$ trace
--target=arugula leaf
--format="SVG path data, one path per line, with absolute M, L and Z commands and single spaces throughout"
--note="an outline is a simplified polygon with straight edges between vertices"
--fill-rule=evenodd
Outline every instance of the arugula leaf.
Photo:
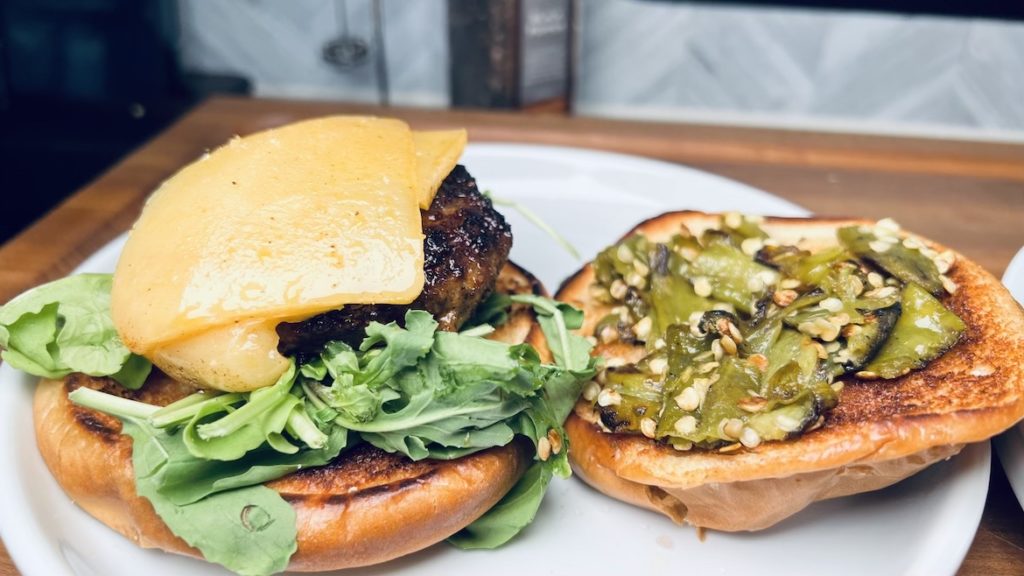
M 0 323 L 0 347 L 6 348 L 2 354 L 2 358 L 13 366 L 22 370 L 41 377 L 54 378 L 62 377 L 67 369 L 59 360 L 50 349 L 59 325 L 56 303 L 42 306 L 38 312 L 26 312 L 14 322 L 5 327 Z M 9 309 L 5 306 L 0 312 L 1 315 Z
M 373 321 L 366 329 L 367 336 L 362 343 L 358 352 L 343 342 L 329 342 L 318 359 L 310 368 L 301 368 L 304 374 L 315 379 L 318 372 L 318 364 L 322 364 L 333 380 L 333 384 L 324 399 L 349 422 L 367 422 L 374 419 L 384 402 L 399 398 L 396 394 L 387 391 L 379 392 L 389 380 L 402 370 L 416 365 L 423 356 L 430 350 L 438 324 L 429 313 L 421 311 L 409 311 L 406 315 L 406 328 L 401 328 L 396 323 L 382 324 Z M 373 348 L 382 343 L 383 348 Z
M 302 403 L 296 396 L 285 393 L 275 403 L 268 406 L 264 411 L 249 416 L 244 425 L 230 433 L 220 436 L 205 436 L 201 433 L 204 427 L 217 425 L 219 420 L 202 424 L 211 415 L 218 414 L 225 408 L 214 403 L 206 404 L 183 429 L 183 439 L 186 446 L 193 456 L 209 460 L 229 461 L 238 459 L 268 442 L 276 449 L 282 452 L 294 452 L 292 444 L 282 445 L 275 435 L 280 435 L 285 428 L 290 414 Z M 250 403 L 222 418 L 227 418 L 254 404 Z
M 144 384 L 152 369 L 152 365 L 150 361 L 142 356 L 134 354 L 130 354 L 119 370 L 109 376 L 124 387 L 131 390 L 137 390 Z
M 514 208 L 525 218 L 550 237 L 572 256 L 577 261 L 581 259 L 580 254 L 571 243 L 524 204 L 494 196 L 489 190 L 483 193 L 496 205 L 507 206 Z
M 236 409 L 218 402 L 206 402 L 193 416 L 183 430 L 183 440 L 192 455 L 199 458 L 225 461 L 236 460 L 267 442 L 278 451 L 293 452 L 291 444 L 278 437 L 285 428 L 291 415 L 301 404 L 301 399 L 289 393 L 295 380 L 296 370 L 293 362 L 286 371 L 273 386 L 251 392 L 242 407 Z M 211 420 L 211 416 L 225 412 L 224 416 Z
M 522 294 L 510 296 L 512 301 L 531 305 L 537 314 L 538 320 L 555 360 L 558 365 L 573 371 L 586 371 L 591 362 L 590 352 L 592 345 L 584 338 L 568 332 L 582 327 L 584 312 L 568 304 L 554 301 L 540 296 Z
M 541 454 L 540 443 L 545 442 L 549 451 L 546 459 L 538 458 L 524 476 L 498 504 L 480 518 L 449 539 L 452 544 L 462 549 L 490 549 L 503 545 L 533 521 L 553 474 L 564 478 L 572 475 L 567 456 L 569 445 L 563 426 L 581 391 L 584 383 L 596 373 L 597 359 L 590 358 L 591 345 L 586 339 L 570 332 L 581 327 L 583 319 L 582 312 L 566 304 L 531 295 L 515 295 L 509 300 L 533 305 L 546 340 L 558 366 L 542 365 L 536 350 L 526 344 L 512 347 L 511 354 L 521 366 L 530 371 L 534 379 L 542 383 L 540 393 L 530 398 L 530 406 L 513 419 L 511 424 L 516 433 L 530 438 Z M 548 434 L 561 441 L 560 451 L 555 452 Z
M 528 398 L 541 385 L 510 356 L 510 347 L 502 343 L 450 332 L 435 332 L 436 324 L 423 311 L 408 312 L 405 329 L 393 325 L 371 324 L 366 333 L 387 336 L 365 341 L 360 351 L 365 354 L 377 353 L 370 364 L 381 358 L 404 359 L 397 371 L 393 365 L 389 377 L 376 383 L 374 388 L 356 384 L 357 373 L 366 362 L 337 362 L 338 350 L 331 351 L 334 357 L 323 360 L 333 368 L 334 381 L 326 393 L 321 385 L 304 385 L 304 389 L 313 389 L 313 394 L 339 413 L 333 423 L 360 433 L 364 440 L 388 452 L 400 452 L 415 460 L 426 458 L 455 458 L 492 446 L 508 444 L 515 434 L 506 422 L 529 406 Z M 349 395 L 374 404 L 377 409 L 371 418 L 354 416 Z M 384 349 L 370 347 L 375 344 L 384 344 Z M 401 335 L 403 329 L 411 335 Z
M 538 459 L 527 474 L 498 506 L 454 538 L 453 543 L 465 548 L 487 548 L 504 544 L 533 519 L 551 477 L 571 475 L 567 457 L 568 443 L 562 425 L 579 396 L 584 382 L 596 373 L 597 360 L 590 358 L 591 343 L 570 331 L 582 326 L 582 312 L 568 305 L 528 294 L 490 300 L 478 318 L 494 322 L 515 301 L 533 306 L 557 364 L 543 365 L 536 350 L 526 344 L 512 346 L 465 333 L 434 332 L 429 348 L 425 336 L 413 350 L 402 350 L 410 341 L 397 325 L 371 325 L 367 332 L 391 336 L 365 340 L 359 352 L 383 357 L 417 359 L 375 381 L 374 389 L 356 384 L 357 372 L 368 363 L 342 344 L 323 360 L 334 378 L 328 393 L 316 392 L 327 388 L 319 384 L 303 384 L 304 389 L 338 411 L 333 423 L 358 432 L 364 440 L 386 451 L 402 453 L 413 459 L 461 457 L 487 447 L 508 444 L 516 434 L 528 437 L 538 450 Z M 373 417 L 353 418 L 350 394 L 373 404 Z
M 563 428 L 564 417 L 556 415 L 554 408 L 545 396 L 539 396 L 531 399 L 531 406 L 518 416 L 512 424 L 517 433 L 529 437 L 541 453 L 540 442 L 545 442 L 550 450 L 549 454 L 544 463 L 553 473 L 563 478 L 568 478 L 571 474 L 567 456 L 569 443 Z M 551 436 L 556 436 L 561 445 L 561 449 L 555 452 L 550 440 Z M 582 388 L 582 383 L 576 384 L 575 378 L 570 375 L 567 379 L 572 382 L 576 393 L 580 392 Z
M 409 310 L 405 317 L 405 329 L 401 328 L 395 323 L 383 324 L 376 322 L 371 322 L 366 329 L 367 336 L 361 344 L 360 351 L 366 352 L 379 343 L 385 344 L 385 348 L 378 355 L 364 356 L 370 360 L 361 364 L 359 372 L 354 375 L 353 384 L 358 385 L 365 385 L 371 388 L 380 387 L 389 379 L 403 369 L 414 365 L 430 350 L 438 324 L 428 312 L 417 310 Z
M 248 453 L 245 458 L 228 463 L 193 457 L 185 443 L 181 429 L 173 433 L 150 425 L 149 418 L 159 411 L 157 407 L 81 387 L 68 396 L 74 403 L 106 412 L 121 419 L 124 433 L 133 438 L 133 466 L 136 477 L 136 491 L 152 503 L 155 510 L 173 533 L 200 550 L 205 558 L 242 575 L 262 576 L 284 570 L 297 547 L 297 531 L 294 510 L 279 494 L 261 484 L 305 467 L 324 465 L 336 457 L 348 445 L 348 434 L 344 428 L 333 428 L 325 446 L 319 450 L 306 450 L 292 456 L 265 449 Z
M 84 387 L 80 387 L 69 393 L 68 399 L 78 405 L 100 411 L 122 419 L 128 418 L 147 419 L 158 411 L 159 407 Z
M 300 375 L 306 378 L 318 381 L 323 380 L 328 374 L 327 368 L 322 358 L 317 357 L 307 361 L 299 366 Z M 327 346 L 332 345 L 329 342 Z
M 383 411 L 371 422 L 348 421 L 341 415 L 334 422 L 351 430 L 361 432 L 381 433 L 425 429 L 429 425 L 448 419 L 474 426 L 479 423 L 490 423 L 518 412 L 528 405 L 527 401 L 516 396 L 502 395 L 498 383 L 482 382 L 470 389 L 464 388 L 442 395 L 436 395 L 438 380 L 421 380 L 415 375 L 409 374 L 404 380 L 409 382 L 409 388 L 423 386 L 407 397 L 407 403 L 393 412 Z
M 255 485 L 216 493 L 187 504 L 178 505 L 161 493 L 162 472 L 170 462 L 172 454 L 181 455 L 183 451 L 180 435 L 171 435 L 139 419 L 123 418 L 123 433 L 133 438 L 132 459 L 136 477 L 136 491 L 148 500 L 173 533 L 201 551 L 205 559 L 222 565 L 243 576 L 263 576 L 283 571 L 297 548 L 296 516 L 292 507 L 276 492 L 263 486 Z
M 430 459 L 449 460 L 465 456 L 486 448 L 507 445 L 514 437 L 514 431 L 506 423 L 498 422 L 482 428 L 473 428 L 473 422 L 466 419 L 450 418 L 439 422 L 391 432 L 375 433 L 361 433 L 362 438 L 371 444 L 388 452 L 401 452 L 413 460 Z
M 271 481 L 302 468 L 325 465 L 348 446 L 348 431 L 340 427 L 333 427 L 322 448 L 286 454 L 264 447 L 246 453 L 245 457 L 234 461 L 212 460 L 194 456 L 181 432 L 164 430 L 161 435 L 154 435 L 150 441 L 158 441 L 165 461 L 159 469 L 154 471 L 151 478 L 161 495 L 177 505 L 189 504 L 215 493 Z M 124 421 L 131 420 L 142 422 L 156 431 L 160 428 L 152 423 L 169 414 L 173 414 L 193 406 L 199 406 L 197 413 L 221 401 L 238 400 L 239 394 L 227 394 L 204 399 L 205 394 L 195 394 L 166 407 L 162 408 L 86 388 L 78 388 L 68 396 L 75 404 L 107 413 Z
M 384 402 L 397 397 L 388 390 L 376 391 L 365 385 L 350 385 L 351 376 L 347 382 L 343 379 L 336 380 L 334 385 L 326 393 L 330 402 L 330 406 L 337 414 L 348 418 L 355 422 L 368 422 L 374 420 Z
M 531 379 L 529 373 L 524 371 L 519 361 L 512 353 L 515 348 L 501 342 L 450 332 L 441 332 L 436 335 L 429 361 L 435 363 L 441 381 L 434 383 L 442 394 L 471 387 L 482 382 L 495 382 L 504 390 L 523 397 L 532 396 L 541 384 Z
M 482 324 L 460 331 L 459 333 L 464 336 L 477 337 L 486 337 L 495 331 L 494 325 L 486 324 Z
M 77 371 L 92 376 L 111 376 L 126 388 L 137 389 L 144 381 L 151 367 L 148 361 L 132 354 L 123 344 L 117 334 L 110 316 L 110 294 L 112 274 L 81 274 L 50 282 L 21 294 L 0 308 L 0 358 L 17 368 L 34 375 L 49 378 L 59 378 Z
M 183 453 L 176 447 L 177 452 L 169 451 L 172 455 L 160 475 L 158 491 L 171 502 L 178 505 L 193 503 L 212 494 L 243 487 L 257 485 L 274 480 L 301 469 L 325 465 L 340 454 L 348 445 L 348 431 L 337 426 L 332 430 L 326 445 L 321 449 L 301 451 L 293 455 L 265 449 L 249 454 L 245 458 L 231 462 L 204 460 Z
M 461 549 L 494 549 L 508 542 L 533 521 L 546 492 L 552 476 L 550 468 L 536 461 L 505 496 L 493 507 L 477 520 L 449 538 L 448 542 Z
M 232 406 L 245 399 L 244 395 L 240 393 L 221 393 L 217 391 L 201 390 L 156 410 L 149 419 L 153 425 L 159 428 L 177 427 L 189 423 L 197 412 L 205 409 L 206 405 L 213 404 L 220 405 L 225 412 Z
M 110 411 L 149 427 L 149 441 L 163 460 L 148 480 L 165 513 L 172 514 L 226 494 L 235 494 L 303 467 L 323 465 L 348 446 L 350 433 L 386 451 L 402 453 L 413 459 L 453 459 L 487 448 L 509 444 L 517 434 L 529 438 L 537 450 L 536 462 L 499 505 L 452 540 L 459 547 L 493 547 L 505 543 L 533 519 L 552 476 L 570 476 L 563 424 L 587 379 L 594 375 L 597 361 L 589 357 L 590 343 L 570 331 L 581 326 L 582 314 L 570 306 L 532 295 L 502 299 L 505 309 L 515 301 L 533 305 L 557 363 L 543 364 L 537 350 L 526 344 L 510 345 L 465 333 L 437 332 L 437 324 L 427 312 L 408 311 L 404 325 L 372 323 L 358 350 L 340 342 L 329 343 L 318 357 L 291 368 L 274 386 L 246 394 L 196 394 L 162 409 L 126 400 Z M 182 526 L 196 538 L 202 528 Z M 496 304 L 488 316 L 502 313 Z
M 563 423 L 572 411 L 579 397 L 586 382 L 596 374 L 595 360 L 587 370 L 577 371 L 564 370 L 545 365 L 537 366 L 536 370 L 539 378 L 543 381 L 543 394 L 545 403 L 551 411 L 553 421 Z
M 463 330 L 482 325 L 500 326 L 506 323 L 508 319 L 508 310 L 511 304 L 511 300 L 507 294 L 497 292 L 493 292 L 476 308 L 470 318 L 463 326 Z

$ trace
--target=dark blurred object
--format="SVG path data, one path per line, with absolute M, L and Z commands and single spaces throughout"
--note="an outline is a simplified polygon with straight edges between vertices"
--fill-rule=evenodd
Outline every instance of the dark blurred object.
M 178 34 L 177 3 L 173 0 L 0 0 L 0 188 L 3 192 L 0 225 L 0 243 L 21 230 L 55 204 L 175 119 L 204 95 L 213 92 L 247 93 L 248 83 L 239 79 L 182 75 L 176 60 L 176 42 Z
M 334 5 L 335 18 L 339 31 L 339 36 L 329 41 L 322 49 L 322 58 L 327 62 L 341 71 L 345 71 L 360 67 L 369 62 L 369 44 L 365 38 L 351 33 L 348 24 L 348 12 L 346 0 L 335 0 Z
M 1024 20 L 1024 2 L 999 0 L 716 0 L 712 2 L 695 2 L 699 4 L 716 4 L 750 6 L 765 6 L 799 8 L 815 8 L 896 13 L 911 15 L 925 15 Z M 654 2 L 694 4 L 693 0 L 646 0 Z
M 567 110 L 570 99 L 571 57 L 573 9 L 571 0 L 448 0 L 451 92 L 451 105 L 461 107 L 510 108 L 551 111 Z
M 387 58 L 384 37 L 384 20 L 381 0 L 372 0 L 371 8 L 372 24 L 372 49 L 370 42 L 363 36 L 350 32 L 348 24 L 348 9 L 346 0 L 335 0 L 334 9 L 339 35 L 326 43 L 321 52 L 321 58 L 341 73 L 346 73 L 361 67 L 370 62 L 371 55 L 374 65 L 380 105 L 388 106 L 390 100 L 387 67 Z

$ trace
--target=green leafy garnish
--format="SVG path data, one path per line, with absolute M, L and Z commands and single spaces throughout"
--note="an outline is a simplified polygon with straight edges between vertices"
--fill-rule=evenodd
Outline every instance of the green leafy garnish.
M 532 305 L 536 313 L 543 332 L 554 357 L 557 365 L 570 370 L 579 371 L 586 370 L 589 363 L 591 362 L 589 352 L 592 346 L 585 338 L 569 334 L 569 330 L 574 330 L 581 327 L 584 319 L 582 311 L 570 305 L 539 296 L 522 294 L 511 296 L 510 301 Z
M 514 301 L 532 305 L 557 366 L 541 365 L 536 351 L 526 345 L 513 347 L 539 371 L 544 371 L 542 392 L 531 399 L 531 406 L 519 415 L 514 424 L 516 432 L 530 438 L 540 453 L 542 441 L 550 446 L 549 433 L 562 442 L 562 449 L 534 463 L 506 496 L 480 518 L 450 538 L 449 542 L 462 549 L 493 549 L 505 544 L 533 521 L 553 474 L 565 478 L 571 474 L 567 456 L 569 443 L 562 427 L 581 392 L 583 384 L 596 373 L 598 360 L 590 357 L 591 344 L 584 338 L 570 332 L 581 327 L 583 320 L 583 312 L 566 304 L 531 295 L 517 295 L 509 298 L 509 305 Z
M 333 428 L 322 448 L 305 450 L 292 454 L 281 453 L 267 447 L 249 452 L 245 457 L 231 461 L 210 460 L 194 455 L 183 436 L 183 429 L 170 426 L 161 429 L 153 424 L 171 406 L 160 409 L 154 406 L 85 388 L 78 388 L 69 395 L 69 399 L 76 404 L 115 416 L 124 421 L 133 420 L 161 433 L 149 435 L 148 441 L 159 442 L 159 450 L 164 456 L 164 463 L 147 478 L 155 486 L 162 497 L 177 505 L 190 504 L 212 494 L 271 481 L 297 470 L 326 464 L 348 446 L 348 431 L 341 428 Z M 196 398 L 205 395 L 201 393 L 185 398 L 182 402 L 197 405 Z M 202 401 L 208 403 L 221 398 L 231 399 L 236 394 L 226 394 Z
M 477 307 L 470 318 L 463 327 L 463 331 L 481 325 L 500 326 L 506 323 L 508 319 L 508 311 L 511 305 L 510 297 L 506 294 L 494 292 Z
M 388 452 L 400 452 L 415 460 L 426 458 L 451 459 L 510 442 L 516 433 L 526 435 L 536 444 L 552 430 L 561 435 L 561 425 L 578 395 L 584 379 L 593 374 L 588 341 L 567 332 L 565 316 L 573 329 L 581 322 L 578 311 L 542 298 L 532 297 L 522 301 L 534 305 L 547 329 L 558 341 L 557 365 L 544 365 L 532 347 L 510 345 L 465 334 L 436 331 L 436 324 L 427 312 L 408 311 L 405 326 L 372 324 L 360 349 L 362 357 L 346 345 L 329 345 L 318 360 L 330 370 L 331 382 L 304 382 L 303 387 L 307 394 L 335 413 L 332 423 L 358 433 L 366 441 Z M 387 378 L 372 377 L 381 358 L 389 358 Z M 564 460 L 564 452 L 552 460 Z
M 506 542 L 533 520 L 552 476 L 570 476 L 563 425 L 585 381 L 594 375 L 597 362 L 589 357 L 590 343 L 571 332 L 582 324 L 582 314 L 570 306 L 534 296 L 491 299 L 484 314 L 497 324 L 514 302 L 532 305 L 557 362 L 546 365 L 532 346 L 507 344 L 478 337 L 480 323 L 468 333 L 440 332 L 429 312 L 408 311 L 404 325 L 371 323 L 358 350 L 338 341 L 327 344 L 321 354 L 287 370 L 275 385 L 246 394 L 199 392 L 161 408 L 81 387 L 70 395 L 71 401 L 121 418 L 133 439 L 137 487 L 175 533 L 201 550 L 206 558 L 243 574 L 264 574 L 283 569 L 294 550 L 294 512 L 276 493 L 260 485 L 302 468 L 325 465 L 358 440 L 415 459 L 452 459 L 511 442 L 517 435 L 527 437 L 538 451 L 533 465 L 499 504 L 451 540 L 461 548 L 493 548 Z M 253 514 L 262 519 L 254 529 Z
M 483 192 L 493 203 L 497 205 L 510 207 L 518 211 L 521 215 L 550 237 L 576 260 L 580 260 L 581 257 L 577 249 L 551 226 L 544 221 L 540 216 L 524 205 L 514 201 L 494 196 L 490 191 Z
M 536 461 L 528 470 L 507 495 L 503 499 L 480 518 L 447 540 L 460 549 L 491 549 L 499 547 L 509 541 L 533 521 L 552 477 L 551 469 Z
M 301 406 L 301 399 L 289 393 L 295 380 L 295 368 L 292 364 L 275 385 L 252 392 L 245 401 L 236 408 L 215 403 L 206 403 L 204 409 L 199 410 L 184 428 L 183 439 L 191 454 L 202 459 L 231 461 L 238 459 L 267 442 L 270 446 L 282 452 L 294 452 L 299 450 L 281 436 L 293 412 Z M 226 415 L 210 419 L 222 413 Z
M 110 376 L 129 389 L 138 389 L 149 374 L 151 364 L 143 358 L 132 354 L 119 339 L 110 316 L 110 294 L 112 274 L 80 274 L 51 282 L 25 292 L 0 308 L 0 358 L 14 367 L 33 375 L 46 378 L 61 378 L 73 372 L 79 372 L 92 376 Z
M 162 492 L 165 468 L 173 466 L 175 458 L 195 459 L 185 455 L 180 433 L 173 435 L 152 426 L 144 420 L 123 418 L 123 432 L 133 438 L 132 461 L 136 473 L 136 491 L 148 500 L 173 533 L 201 551 L 205 559 L 222 565 L 243 576 L 262 576 L 283 571 L 297 548 L 296 515 L 291 505 L 272 489 L 256 484 L 215 493 L 186 504 L 177 504 Z

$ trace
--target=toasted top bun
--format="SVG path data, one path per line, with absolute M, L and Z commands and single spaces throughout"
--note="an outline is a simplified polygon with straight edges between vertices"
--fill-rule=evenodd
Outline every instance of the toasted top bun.
M 400 455 L 390 454 L 367 445 L 357 446 L 327 466 L 302 470 L 267 484 L 293 506 L 297 514 L 298 550 L 291 559 L 289 570 L 322 571 L 380 563 L 424 548 L 450 536 L 482 515 L 503 497 L 528 467 L 531 453 L 529 443 L 517 441 L 505 446 L 489 449 L 452 461 L 411 461 Z M 72 404 L 66 395 L 82 385 L 157 405 L 166 405 L 196 390 L 157 372 L 139 391 L 128 391 L 107 379 L 73 374 L 62 380 L 44 380 L 38 387 L 33 405 L 37 443 L 46 464 L 69 497 L 90 514 L 140 546 L 199 557 L 200 553 L 172 534 L 147 501 L 135 493 L 131 438 L 120 434 L 121 423 L 115 418 Z M 529 307 L 515 307 L 507 323 L 491 336 L 504 342 L 540 344 L 544 341 Z M 542 287 L 532 275 L 509 263 L 500 273 L 497 290 L 505 292 L 545 294 Z
M 676 521 L 723 530 L 752 530 L 767 527 L 796 512 L 815 500 L 877 489 L 900 480 L 941 459 L 956 453 L 964 443 L 979 442 L 999 433 L 1024 417 L 1024 356 L 1018 343 L 1024 335 L 1024 312 L 998 280 L 975 263 L 959 254 L 948 275 L 960 288 L 942 301 L 967 324 L 965 336 L 954 348 L 922 369 L 895 380 L 863 381 L 847 377 L 838 406 L 826 415 L 823 426 L 790 441 L 766 442 L 757 447 L 726 454 L 710 451 L 680 452 L 640 436 L 604 433 L 589 403 L 581 401 L 566 427 L 573 447 L 569 456 L 580 477 L 610 495 L 664 513 Z M 795 243 L 808 249 L 834 244 L 836 227 L 869 222 L 829 218 L 767 218 L 762 228 L 783 243 Z M 656 241 L 666 241 L 683 224 L 696 234 L 718 223 L 718 216 L 694 212 L 671 212 L 640 223 L 634 230 Z M 588 334 L 609 309 L 589 298 L 587 289 L 595 277 L 589 264 L 563 283 L 556 298 L 584 308 L 587 320 L 580 332 Z M 634 361 L 644 354 L 639 346 L 599 346 L 594 353 Z M 947 249 L 932 241 L 916 237 L 937 250 Z

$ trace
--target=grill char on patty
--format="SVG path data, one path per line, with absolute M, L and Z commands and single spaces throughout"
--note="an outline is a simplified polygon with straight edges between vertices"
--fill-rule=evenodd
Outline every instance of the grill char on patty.
M 512 242 L 511 231 L 503 216 L 494 209 L 490 200 L 481 194 L 474 179 L 463 166 L 457 165 L 442 183 L 429 209 L 421 212 L 424 240 L 424 263 L 425 283 L 420 295 L 413 303 L 406 305 L 366 304 L 346 306 L 342 309 L 326 312 L 303 321 L 278 324 L 279 350 L 285 356 L 318 353 L 326 342 L 340 340 L 357 347 L 365 335 L 365 327 L 372 321 L 384 323 L 402 320 L 408 309 L 421 309 L 432 313 L 442 330 L 456 331 L 479 304 L 492 290 L 499 272 L 507 261 Z

